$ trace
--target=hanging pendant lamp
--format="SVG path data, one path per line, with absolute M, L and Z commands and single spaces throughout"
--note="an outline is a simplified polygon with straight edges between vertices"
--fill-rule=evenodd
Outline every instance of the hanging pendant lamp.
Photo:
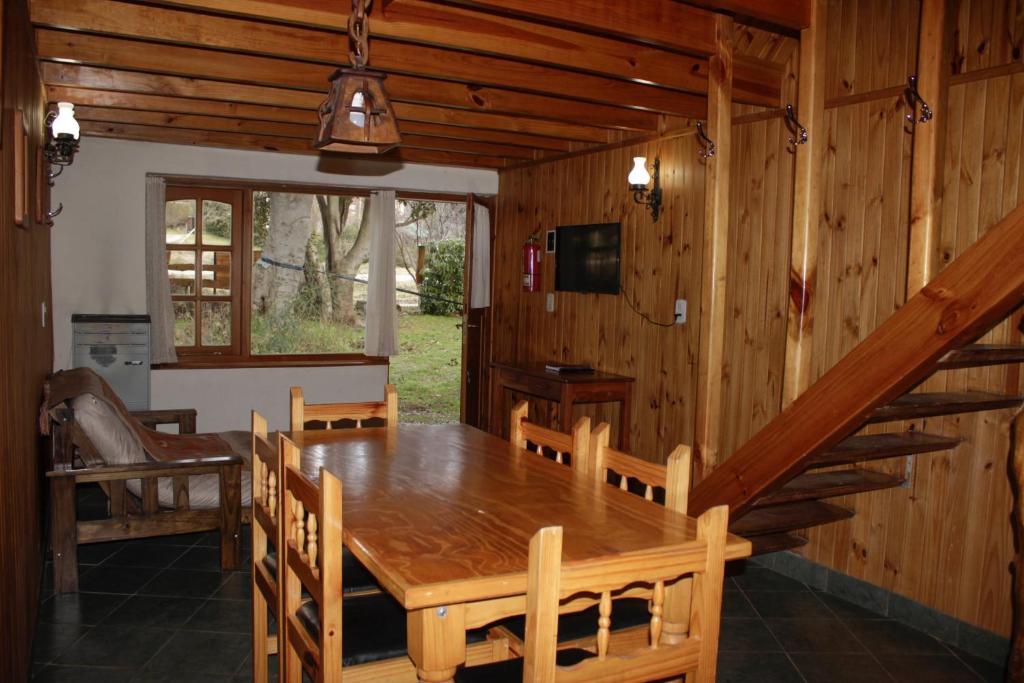
M 367 11 L 372 0 L 353 0 L 352 13 L 349 18 L 350 61 L 353 66 L 338 68 L 330 78 L 331 88 L 327 98 L 319 108 L 320 128 L 314 145 L 318 150 L 368 154 L 378 154 L 391 150 L 401 142 L 395 113 L 383 85 L 386 74 L 366 68 L 369 58 Z

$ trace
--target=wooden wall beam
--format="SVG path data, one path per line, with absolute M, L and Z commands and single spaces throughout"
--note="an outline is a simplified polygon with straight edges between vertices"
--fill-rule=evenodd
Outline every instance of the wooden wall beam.
M 801 31 L 799 77 L 798 118 L 808 131 L 807 144 L 796 146 L 792 240 L 791 247 L 790 294 L 787 323 L 786 358 L 783 383 L 782 406 L 788 406 L 808 387 L 810 379 L 818 243 L 822 198 L 822 159 L 826 144 L 824 123 L 827 5 L 826 0 L 814 0 L 810 27 Z
M 700 334 L 698 362 L 695 440 L 698 472 L 706 476 L 720 461 L 719 447 L 721 423 L 722 369 L 725 334 L 725 306 L 726 298 L 732 117 L 731 98 L 733 47 L 733 27 L 731 18 L 719 14 L 715 21 L 716 54 L 709 59 L 710 67 L 708 110 L 708 134 L 717 147 L 716 155 L 708 160 L 706 170 L 704 237 L 700 315 Z
M 51 82 L 46 85 L 49 102 L 68 101 L 87 106 L 181 114 L 291 123 L 305 123 L 316 120 L 315 112 L 307 108 L 296 108 L 179 97 L 59 85 Z M 430 125 L 451 129 L 455 137 L 491 132 L 524 135 L 538 140 L 537 147 L 543 147 L 540 141 L 548 142 L 551 149 L 564 150 L 572 149 L 576 141 L 605 143 L 609 134 L 603 129 L 486 113 L 469 112 L 414 104 L 396 103 L 395 108 L 401 125 L 408 123 Z
M 919 93 L 932 110 L 933 118 L 927 122 L 915 121 L 914 128 L 911 176 L 909 253 L 906 298 L 910 298 L 924 287 L 935 273 L 938 263 L 938 238 L 941 220 L 945 119 L 949 85 L 952 38 L 950 28 L 952 21 L 948 0 L 922 0 L 917 72 Z
M 82 121 L 82 135 L 91 136 L 198 146 L 221 147 L 305 154 L 322 154 L 312 147 L 312 140 L 214 131 L 208 131 L 129 124 Z M 417 163 L 500 169 L 506 164 L 504 158 L 458 152 L 422 149 L 400 148 L 394 151 L 367 159 L 365 155 L 324 154 L 325 159 L 349 160 L 353 158 L 385 163 Z

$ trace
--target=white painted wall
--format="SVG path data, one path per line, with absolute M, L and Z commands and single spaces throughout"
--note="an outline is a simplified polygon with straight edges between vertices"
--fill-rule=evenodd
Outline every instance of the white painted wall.
M 71 314 L 76 313 L 145 313 L 145 177 L 147 173 L 307 183 L 327 186 L 381 188 L 459 193 L 497 194 L 498 178 L 494 171 L 210 148 L 93 138 L 84 138 L 73 165 L 66 168 L 54 187 L 52 204 L 66 207 L 51 232 L 54 354 L 54 369 L 71 367 Z M 154 408 L 195 407 L 199 412 L 199 428 L 204 431 L 247 428 L 251 407 L 267 413 L 273 429 L 286 427 L 288 386 L 302 384 L 309 401 L 380 399 L 386 379 L 386 365 L 312 368 L 259 368 L 212 370 L 154 370 L 151 383 L 151 403 Z

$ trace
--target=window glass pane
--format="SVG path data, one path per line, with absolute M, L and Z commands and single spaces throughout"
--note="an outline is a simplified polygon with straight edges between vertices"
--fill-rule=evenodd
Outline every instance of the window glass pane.
M 231 302 L 205 302 L 201 303 L 201 312 L 202 346 L 228 346 L 231 342 Z
M 175 327 L 174 340 L 175 346 L 195 346 L 195 304 L 192 302 L 174 302 Z
M 202 216 L 203 220 L 202 231 L 202 243 L 209 246 L 220 245 L 227 245 L 231 244 L 232 212 L 232 206 L 226 203 L 209 200 L 202 200 Z
M 202 256 L 202 286 L 201 291 L 202 295 L 225 296 L 230 295 L 231 263 L 231 253 L 222 251 L 203 251 Z
M 196 201 L 192 198 L 166 201 L 165 210 L 166 244 L 195 244 L 196 216 Z
M 195 295 L 195 261 L 196 255 L 194 251 L 185 251 L 173 250 L 168 252 L 168 275 L 170 282 L 171 295 Z
M 308 354 L 361 352 L 363 347 L 366 288 L 345 278 L 365 279 L 369 253 L 369 228 L 363 219 L 365 198 L 359 197 L 259 191 L 253 193 L 253 223 L 251 347 L 252 354 Z

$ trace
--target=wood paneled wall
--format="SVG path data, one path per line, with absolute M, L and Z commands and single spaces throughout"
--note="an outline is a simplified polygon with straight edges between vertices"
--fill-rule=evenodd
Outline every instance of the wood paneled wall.
M 44 378 L 52 366 L 52 340 L 49 320 L 44 328 L 41 324 L 41 304 L 50 305 L 50 228 L 32 221 L 24 228 L 13 225 L 14 110 L 22 110 L 29 135 L 30 214 L 35 215 L 36 148 L 42 137 L 44 112 L 42 90 L 35 62 L 26 1 L 8 0 L 0 4 L 4 13 L 2 50 L 3 105 L 2 172 L 0 176 L 0 385 L 2 412 L 0 419 L 0 543 L 0 681 L 27 681 L 30 650 L 42 571 L 41 453 L 37 419 Z
M 494 323 L 493 359 L 500 362 L 553 360 L 590 363 L 603 370 L 636 377 L 632 416 L 633 451 L 653 460 L 663 460 L 675 444 L 693 439 L 695 377 L 698 342 L 703 224 L 704 173 L 692 135 L 544 164 L 502 173 L 497 213 L 493 271 Z M 553 291 L 554 259 L 543 254 L 543 293 L 522 293 L 520 285 L 522 246 L 530 234 L 559 226 L 618 221 L 622 222 L 621 277 L 623 292 L 620 296 L 555 292 L 555 312 L 545 312 L 545 295 Z M 660 157 L 664 201 L 662 217 L 654 223 L 646 209 L 634 203 L 625 181 L 635 156 Z M 656 321 L 672 323 L 674 299 L 683 298 L 689 302 L 688 324 L 665 328 L 652 325 L 631 309 L 626 300 Z M 597 419 L 608 419 L 617 430 L 615 410 L 600 410 L 587 406 L 579 409 Z
M 502 173 L 495 250 L 495 360 L 580 360 L 637 377 L 632 450 L 649 459 L 662 459 L 675 443 L 692 439 L 693 377 L 698 324 L 693 303 L 699 299 L 703 176 L 690 138 L 645 144 L 641 153 L 662 155 L 662 170 L 687 179 L 668 190 L 669 209 L 655 225 L 629 199 L 624 183 L 632 148 Z M 919 1 L 833 0 L 829 3 L 825 181 L 820 215 L 811 380 L 816 379 L 902 304 L 906 289 L 910 171 L 913 131 L 902 117 L 909 111 L 898 93 L 916 67 Z M 858 510 L 852 520 L 812 530 L 805 556 L 997 633 L 1009 633 L 1011 540 L 1008 520 L 1010 496 L 1006 472 L 1010 411 L 918 421 L 913 427 L 962 436 L 966 440 L 955 452 L 922 456 L 913 463 L 910 486 L 838 500 Z M 722 453 L 730 453 L 779 411 L 788 279 L 793 164 L 779 119 L 734 125 L 727 300 L 729 314 L 724 365 Z M 1024 71 L 1020 68 L 1024 34 L 1024 3 L 1019 0 L 961 0 L 954 4 L 954 71 L 945 126 L 944 196 L 938 260 L 941 268 L 1024 199 Z M 624 234 L 624 286 L 645 311 L 664 321 L 671 318 L 670 300 L 680 295 L 692 302 L 686 330 L 653 328 L 628 310 L 623 297 L 557 294 L 557 312 L 544 314 L 544 295 L 519 293 L 521 244 L 532 231 L 567 224 L 622 219 Z M 1021 371 L 996 367 L 949 373 L 926 384 L 928 390 L 1021 391 Z M 756 53 L 790 55 L 790 47 L 760 33 L 737 30 L 737 44 Z M 987 335 L 986 341 L 1020 341 L 1019 315 Z M 902 475 L 907 462 L 897 459 L 870 466 Z M 545 261 L 545 290 L 550 289 L 553 265 Z

